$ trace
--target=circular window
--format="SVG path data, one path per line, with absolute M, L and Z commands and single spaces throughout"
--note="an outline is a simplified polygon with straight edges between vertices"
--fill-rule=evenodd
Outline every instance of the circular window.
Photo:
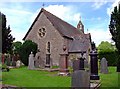
M 45 28 L 42 28 L 38 30 L 38 34 L 41 38 L 44 37 L 46 33 Z

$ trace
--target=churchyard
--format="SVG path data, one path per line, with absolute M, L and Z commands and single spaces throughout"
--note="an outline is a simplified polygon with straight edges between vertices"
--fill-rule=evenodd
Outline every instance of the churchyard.
M 119 84 L 120 76 L 120 60 L 119 62 L 120 54 L 119 56 L 120 51 L 119 44 L 116 45 L 116 49 L 115 47 L 111 48 L 114 45 L 110 44 L 110 48 L 109 46 L 108 44 L 99 48 L 100 47 L 97 48 L 94 42 L 91 38 L 91 34 L 89 33 L 84 33 L 84 26 L 82 23 L 81 18 L 76 28 L 66 22 L 57 17 L 43 8 L 41 8 L 41 10 L 34 21 L 30 28 L 26 34 L 23 39 L 25 41 L 22 43 L 20 42 L 14 43 L 14 38 L 10 37 L 5 37 L 8 38 L 12 38 L 10 42 L 10 47 L 6 47 L 8 46 L 7 41 L 3 40 L 4 42 L 2 52 L 0 52 L 1 63 L 0 68 L 1 68 L 0 81 L 0 88 L 7 88 L 9 89 L 18 87 L 33 88 L 40 87 L 38 88 L 51 87 L 57 89 L 57 88 L 62 89 L 60 88 L 81 89 L 101 89 L 105 88 L 109 89 L 110 88 L 115 89 L 120 88 L 120 82 Z M 109 28 L 112 33 L 116 32 L 117 27 L 120 27 L 115 25 L 117 22 L 113 19 L 114 15 L 111 20 L 111 25 L 109 25 Z M 6 24 L 6 20 L 5 15 L 2 14 L 2 15 L 4 19 Z M 117 42 L 120 39 L 120 38 L 117 38 Z M 115 13 L 117 9 L 117 7 L 116 6 Z M 113 57 L 112 58 L 113 53 L 115 53 Z M 6 25 L 5 27 L 5 28 L 7 32 Z M 113 28 L 115 31 L 112 32 Z M 108 49 L 104 50 L 103 49 L 107 48 Z M 105 42 L 101 42 L 102 44 Z M 109 54 L 112 53 L 111 55 Z
M 91 57 L 92 59 L 91 65 L 92 64 L 93 61 L 95 63 L 92 65 L 91 66 L 91 72 L 88 68 L 86 69 L 84 65 L 84 60 L 75 60 L 72 67 L 65 67 L 70 71 L 61 71 L 60 67 L 58 66 L 54 66 L 51 68 L 46 68 L 42 69 L 40 68 L 36 68 L 34 67 L 34 63 L 33 64 L 31 63 L 30 62 L 33 62 L 33 61 L 32 58 L 34 58 L 32 52 L 29 56 L 29 61 L 29 65 L 27 66 L 21 65 L 18 67 L 17 61 L 16 63 L 16 67 L 14 64 L 14 67 L 11 67 L 9 72 L 6 71 L 2 72 L 2 79 L 3 87 L 39 87 L 53 87 L 57 88 L 62 87 L 73 87 L 73 89 L 78 89 L 74 87 L 78 87 L 82 88 L 84 87 L 89 88 L 96 88 L 94 87 L 100 88 L 98 87 L 103 88 L 105 87 L 110 88 L 118 88 L 119 83 L 119 79 L 120 73 L 118 72 L 116 72 L 116 67 L 110 66 L 108 68 L 107 63 L 107 62 L 106 58 L 102 58 L 101 61 L 96 60 L 94 55 L 94 59 L 93 57 Z M 92 55 L 96 53 L 94 53 L 94 52 L 90 54 Z M 95 65 L 96 61 L 99 65 L 99 67 L 96 63 Z M 95 66 L 98 67 L 96 70 Z M 65 68 L 64 66 L 61 68 Z M 80 65 L 81 63 L 81 67 Z M 97 58 L 97 55 L 96 56 Z
M 71 77 L 69 76 L 59 76 L 58 77 L 57 72 L 53 72 L 41 71 L 32 70 L 28 70 L 27 67 L 22 67 L 18 68 L 12 69 L 8 72 L 3 72 L 2 75 L 3 80 L 2 83 L 5 84 L 16 86 L 23 87 L 70 87 L 71 85 Z M 106 74 L 99 73 L 101 81 L 101 87 L 117 88 L 119 82 L 118 81 L 118 73 L 116 71 L 116 67 L 109 67 L 109 72 L 110 73 Z M 120 74 L 119 75 L 120 77 Z

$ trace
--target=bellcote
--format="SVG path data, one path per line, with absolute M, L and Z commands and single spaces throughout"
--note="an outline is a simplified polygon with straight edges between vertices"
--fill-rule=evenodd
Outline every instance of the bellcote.
M 77 29 L 81 32 L 84 33 L 84 26 L 81 21 L 82 20 L 80 20 L 77 25 Z

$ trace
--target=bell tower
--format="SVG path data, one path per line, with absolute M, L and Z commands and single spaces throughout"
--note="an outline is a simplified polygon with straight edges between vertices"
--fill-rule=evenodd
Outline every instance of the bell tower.
M 82 23 L 81 18 L 79 22 L 77 25 L 77 29 L 82 33 L 84 33 L 84 25 Z

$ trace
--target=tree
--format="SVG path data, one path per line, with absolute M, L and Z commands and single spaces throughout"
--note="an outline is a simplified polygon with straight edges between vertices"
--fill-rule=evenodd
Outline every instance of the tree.
M 11 32 L 10 27 L 11 26 L 6 27 L 6 17 L 3 13 L 1 16 L 2 20 L 2 53 L 7 53 L 11 51 L 12 49 L 12 42 L 16 39 L 14 38 L 13 37 L 10 32 Z
M 12 45 L 13 51 L 16 55 L 17 54 L 19 53 L 19 50 L 22 45 L 22 42 L 18 41 L 15 42 L 14 41 Z
M 114 10 L 111 14 L 111 18 L 109 28 L 110 32 L 112 36 L 112 39 L 115 43 L 119 56 L 118 57 L 117 68 L 117 72 L 120 72 L 120 3 L 118 7 L 116 7 L 118 6 L 114 7 Z
M 97 50 L 98 48 L 98 52 L 104 52 L 102 53 L 107 52 L 112 52 L 116 50 L 115 46 L 107 41 L 103 41 L 98 45 Z
M 20 46 L 19 50 L 19 54 L 22 62 L 27 66 L 28 66 L 28 59 L 31 52 L 33 52 L 34 56 L 36 54 L 37 50 L 37 44 L 31 41 L 32 40 L 27 40 L 21 45 L 23 46 Z
M 99 59 L 102 59 L 104 56 L 106 58 L 108 62 L 108 66 L 116 66 L 117 62 L 117 59 L 116 61 L 117 57 L 116 49 L 115 45 L 112 44 L 106 41 L 102 41 L 97 48 L 98 50 L 98 55 Z

